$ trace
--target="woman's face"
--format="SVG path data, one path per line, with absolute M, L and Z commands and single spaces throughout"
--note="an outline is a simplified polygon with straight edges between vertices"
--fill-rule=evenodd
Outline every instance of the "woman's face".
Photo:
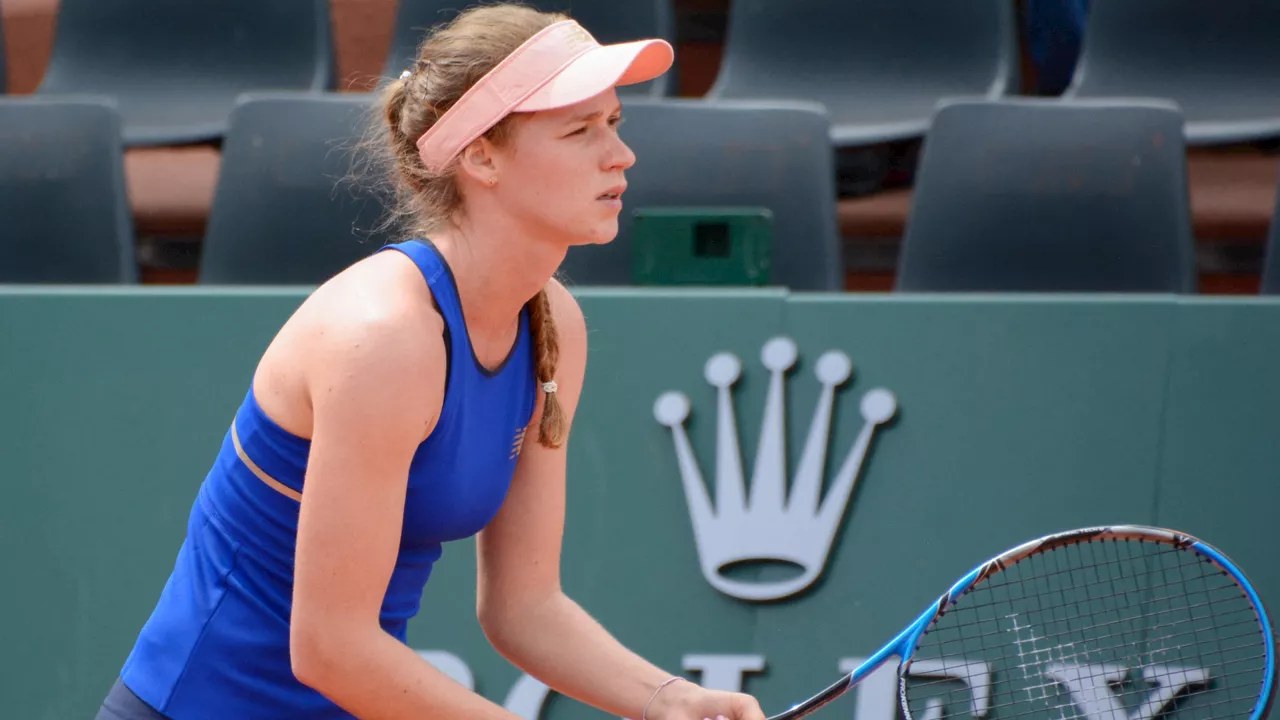
M 572 106 L 529 114 L 514 124 L 508 143 L 493 151 L 492 161 L 497 184 L 492 188 L 500 205 L 540 235 L 561 238 L 566 245 L 608 243 L 616 236 L 622 204 L 621 191 L 625 189 L 624 171 L 635 163 L 635 156 L 617 135 L 622 111 L 616 92 L 612 89 Z

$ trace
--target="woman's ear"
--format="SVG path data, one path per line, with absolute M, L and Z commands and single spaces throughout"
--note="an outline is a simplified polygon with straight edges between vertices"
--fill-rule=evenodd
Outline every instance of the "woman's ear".
M 481 185 L 492 186 L 497 183 L 497 169 L 493 154 L 496 149 L 487 138 L 481 137 L 469 144 L 460 154 L 459 165 L 461 171 Z

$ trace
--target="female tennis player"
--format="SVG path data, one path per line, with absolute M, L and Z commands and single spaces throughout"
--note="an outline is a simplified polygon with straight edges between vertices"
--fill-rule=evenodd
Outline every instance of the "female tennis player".
M 749 695 L 708 690 L 664 671 L 625 648 L 561 590 L 558 567 L 565 507 L 566 442 L 583 381 L 587 353 L 585 321 L 575 299 L 552 277 L 570 245 L 609 242 L 616 233 L 626 170 L 636 160 L 616 131 L 621 110 L 614 86 L 653 79 L 670 69 L 673 49 L 660 39 L 602 46 L 571 19 L 509 4 L 471 9 L 429 35 L 414 66 L 384 88 L 379 118 L 405 213 L 413 220 L 416 239 L 389 246 L 337 274 L 305 300 L 267 347 L 195 503 L 172 574 L 98 716 L 102 719 L 453 718 L 511 720 L 517 716 L 450 680 L 406 646 L 406 628 L 444 542 L 478 535 L 478 621 L 495 648 L 512 663 L 559 692 L 613 715 L 648 720 L 765 719 Z

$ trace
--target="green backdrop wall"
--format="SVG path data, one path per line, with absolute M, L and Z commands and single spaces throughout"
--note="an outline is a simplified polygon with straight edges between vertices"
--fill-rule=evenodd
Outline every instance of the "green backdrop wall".
M 1138 297 L 943 297 L 791 295 L 781 291 L 582 291 L 577 292 L 592 331 L 587 386 L 572 443 L 564 567 L 565 588 L 622 640 L 654 661 L 708 684 L 752 691 L 771 714 L 817 690 L 879 647 L 959 575 L 989 554 L 1048 531 L 1111 522 L 1158 523 L 1202 536 L 1242 563 L 1267 598 L 1280 598 L 1280 565 L 1274 545 L 1279 473 L 1280 303 L 1257 299 Z M 167 578 L 193 498 L 243 393 L 257 358 L 304 290 L 11 289 L 0 293 L 0 555 L 4 592 L 0 596 L 0 696 L 12 718 L 91 718 Z M 684 426 L 707 484 L 714 486 L 717 391 L 703 375 L 708 358 L 727 350 L 743 367 L 732 393 L 745 473 L 752 473 L 771 373 L 760 362 L 765 343 L 778 335 L 793 339 L 799 358 L 785 385 L 787 468 L 794 471 L 822 388 L 814 372 L 821 354 L 835 348 L 852 358 L 854 377 L 835 394 L 828 483 L 864 425 L 858 407 L 868 389 L 886 388 L 897 401 L 894 419 L 877 429 L 817 582 L 793 596 L 764 603 L 719 592 L 703 575 L 671 430 L 655 419 L 655 401 L 670 390 L 685 394 L 692 409 Z M 448 549 L 424 597 L 424 616 L 411 625 L 410 643 L 448 672 L 522 714 L 556 720 L 602 716 L 531 681 L 489 649 L 474 620 L 473 547 L 464 541 Z M 893 718 L 891 671 L 824 711 L 820 717 Z M 776 580 L 776 568 L 748 569 L 749 582 Z

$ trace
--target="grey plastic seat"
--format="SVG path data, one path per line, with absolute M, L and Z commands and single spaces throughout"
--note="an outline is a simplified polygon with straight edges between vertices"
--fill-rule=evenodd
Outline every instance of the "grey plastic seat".
M 376 251 L 387 241 L 379 228 L 386 208 L 384 197 L 369 184 L 378 178 L 358 177 L 359 183 L 350 182 L 352 170 L 360 170 L 360 160 L 354 154 L 368 116 L 369 95 L 349 93 L 311 94 L 272 93 L 243 95 L 232 112 L 218 180 L 203 243 L 198 282 L 206 284 L 258 284 L 311 285 L 321 283 L 350 264 Z
M 124 179 L 119 117 L 109 100 L 97 98 L 67 98 L 54 101 L 24 96 L 0 97 L 0 222 L 0 283 L 131 283 L 137 280 L 134 234 Z
M 1277 192 L 1275 208 L 1273 212 L 1265 250 L 1264 265 L 1262 272 L 1260 293 L 1266 295 L 1280 295 L 1280 192 Z
M 1261 283 L 1260 293 L 1264 295 L 1280 295 L 1280 241 L 1277 237 L 1277 233 L 1273 230 L 1270 235 L 1265 257 Z
M 332 82 L 328 2 L 318 0 L 61 0 L 54 44 L 47 71 L 37 92 L 45 95 L 89 93 L 116 97 L 124 120 L 124 137 L 127 146 L 191 143 L 219 140 L 225 130 L 227 117 L 237 94 L 255 90 L 325 90 Z
M 566 12 L 585 27 L 599 41 L 606 44 L 650 37 L 662 38 L 675 45 L 675 33 L 672 0 L 525 0 L 525 4 L 542 11 Z M 469 0 L 399 0 L 393 35 L 384 72 L 387 76 L 395 77 L 412 64 L 426 32 L 432 26 L 452 20 L 461 10 L 476 4 Z M 662 97 L 670 94 L 678 71 L 674 66 L 665 75 L 652 81 L 617 88 L 620 95 Z
M 1086 292 L 1192 293 L 1196 288 L 1196 272 L 1181 117 L 1175 105 L 1161 100 L 1100 101 L 1069 103 L 1053 99 L 946 102 L 936 114 L 922 154 L 899 259 L 897 289 L 901 291 Z
M 7 85 L 6 50 L 5 46 L 3 14 L 0 12 L 0 94 L 4 94 L 8 92 Z
M 925 133 L 937 101 L 948 96 L 1001 96 L 1016 89 L 1018 70 L 1015 23 L 1009 0 L 839 0 L 734 0 L 722 64 L 708 97 L 720 99 L 789 99 L 820 102 L 827 107 L 833 122 L 832 139 L 838 147 L 861 146 L 920 137 Z
M 1123 0 L 1122 2 L 1092 2 L 1084 36 L 1082 56 L 1065 96 L 1083 98 L 1117 96 L 1163 97 L 1177 102 L 1185 116 L 1187 144 L 1194 146 L 1254 141 L 1280 137 L 1280 4 L 1272 0 L 1235 0 L 1229 3 L 1213 3 L 1200 0 Z
M 775 216 L 770 283 L 799 290 L 842 290 L 844 269 L 835 212 L 836 191 L 828 119 L 821 105 L 800 103 L 719 103 L 688 99 L 625 101 L 620 135 L 637 156 L 637 163 L 626 172 L 627 184 L 617 238 L 608 244 L 571 247 L 560 269 L 571 285 L 630 285 L 633 281 L 629 213 L 644 207 L 707 207 L 748 206 L 769 208 Z

